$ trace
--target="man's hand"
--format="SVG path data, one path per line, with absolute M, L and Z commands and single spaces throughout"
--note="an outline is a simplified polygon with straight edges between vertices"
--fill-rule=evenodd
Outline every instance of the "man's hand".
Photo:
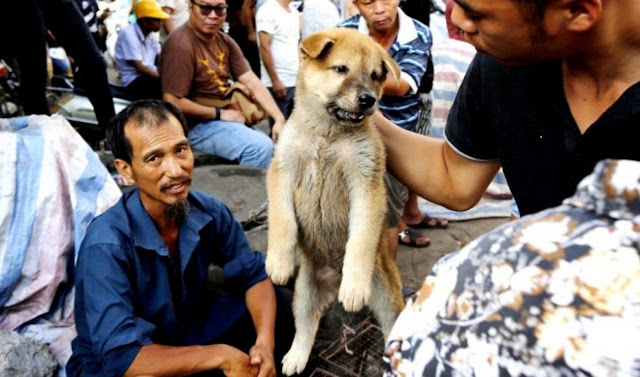
M 220 120 L 235 122 L 246 124 L 246 119 L 244 115 L 239 111 L 232 109 L 220 109 L 221 113 L 220 116 Z
M 250 364 L 259 368 L 259 372 L 258 377 L 275 377 L 276 373 L 275 364 L 273 355 L 273 351 L 274 350 L 263 344 L 257 343 L 250 349 Z
M 253 363 L 249 356 L 243 352 L 233 347 L 228 346 L 226 359 L 223 363 L 221 368 L 226 377 L 254 377 L 258 376 L 260 366 Z
M 276 98 L 285 98 L 287 89 L 286 88 L 279 79 L 273 81 L 273 85 L 272 87 L 273 93 Z
M 279 121 L 275 121 L 271 131 L 271 136 L 274 143 L 278 143 L 277 142 L 284 128 L 285 123 L 284 119 Z

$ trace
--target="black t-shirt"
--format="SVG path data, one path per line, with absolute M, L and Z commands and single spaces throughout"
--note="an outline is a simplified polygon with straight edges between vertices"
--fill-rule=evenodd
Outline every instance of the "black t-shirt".
M 450 112 L 445 133 L 447 141 L 460 153 L 470 158 L 480 160 L 500 160 L 510 188 L 518 205 L 521 214 L 525 215 L 558 205 L 566 198 L 573 194 L 579 181 L 591 172 L 598 161 L 607 158 L 640 160 L 640 81 L 630 88 L 582 135 L 572 115 L 564 94 L 561 71 L 561 63 L 557 61 L 541 63 L 533 66 L 511 68 L 505 67 L 489 56 L 479 53 L 471 64 Z

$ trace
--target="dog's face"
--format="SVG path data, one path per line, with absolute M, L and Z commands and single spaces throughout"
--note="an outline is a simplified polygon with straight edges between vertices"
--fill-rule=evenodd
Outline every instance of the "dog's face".
M 297 94 L 304 103 L 320 103 L 332 118 L 346 125 L 361 125 L 366 115 L 370 115 L 375 111 L 378 100 L 382 94 L 385 81 L 390 74 L 396 83 L 400 75 L 399 67 L 386 51 L 369 37 L 353 29 L 341 28 L 334 28 L 312 34 L 300 44 L 301 65 L 299 73 Z

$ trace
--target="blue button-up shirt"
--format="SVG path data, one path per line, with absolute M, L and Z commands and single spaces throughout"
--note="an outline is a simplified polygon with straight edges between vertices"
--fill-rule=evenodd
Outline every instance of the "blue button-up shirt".
M 92 221 L 81 246 L 76 268 L 76 288 L 75 317 L 78 336 L 73 342 L 73 354 L 67 366 L 68 376 L 121 376 L 127 370 L 142 346 L 153 343 L 174 346 L 210 343 L 248 312 L 244 298 L 244 291 L 266 278 L 263 254 L 251 251 L 242 228 L 225 205 L 213 197 L 192 191 L 189 195 L 190 212 L 180 229 L 178 258 L 172 259 L 155 225 L 141 203 L 138 189 L 124 195 L 116 205 Z M 223 268 L 224 286 L 229 295 L 217 296 L 206 289 L 209 264 L 219 265 Z

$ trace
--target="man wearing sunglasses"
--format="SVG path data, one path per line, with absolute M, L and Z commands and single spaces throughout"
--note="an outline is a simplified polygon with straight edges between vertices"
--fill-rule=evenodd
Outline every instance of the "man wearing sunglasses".
M 275 142 L 286 120 L 268 90 L 254 73 L 236 42 L 228 35 L 221 31 L 227 12 L 226 0 L 193 0 L 189 5 L 189 21 L 181 27 L 173 31 L 166 41 L 161 54 L 160 69 L 163 91 L 163 99 L 177 106 L 190 121 L 189 142 L 193 148 L 248 166 L 267 167 L 271 159 L 273 151 L 273 142 L 268 136 L 245 125 L 248 121 L 243 113 L 235 109 L 206 105 L 202 98 L 214 101 L 224 99 L 231 89 L 232 82 L 236 81 L 246 86 L 251 96 L 273 120 L 272 137 Z

